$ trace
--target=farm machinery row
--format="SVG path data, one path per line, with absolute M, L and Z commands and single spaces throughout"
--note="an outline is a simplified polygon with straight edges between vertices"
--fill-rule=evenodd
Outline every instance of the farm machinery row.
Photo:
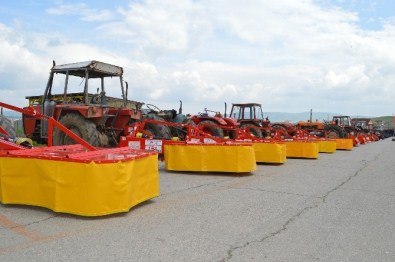
M 350 116 L 345 116 L 342 115 L 338 116 L 333 116 L 332 121 L 320 122 L 316 121 L 316 122 L 309 121 L 305 122 L 299 122 L 296 126 L 296 130 L 303 130 L 310 134 L 332 138 L 348 138 L 353 140 L 353 145 L 356 146 L 379 140 L 380 138 L 377 133 L 366 128 L 362 125 L 350 118 Z
M 143 148 L 155 148 L 163 159 L 164 149 L 162 145 L 172 143 L 188 143 L 196 142 L 198 136 L 203 144 L 212 143 L 240 144 L 244 142 L 265 143 L 280 143 L 293 140 L 297 141 L 320 140 L 346 137 L 344 132 L 339 131 L 340 127 L 336 125 L 326 125 L 322 130 L 316 131 L 301 125 L 297 128 L 289 123 L 272 123 L 263 117 L 261 105 L 256 103 L 233 104 L 228 117 L 225 103 L 225 113 L 214 112 L 206 109 L 204 113 L 188 117 L 182 113 L 182 102 L 179 110 L 161 110 L 154 105 L 146 104 L 147 109 L 142 109 L 143 103 L 134 101 L 128 99 L 128 84 L 123 79 L 123 68 L 96 61 L 59 65 L 53 64 L 44 94 L 39 96 L 28 96 L 29 104 L 29 109 L 54 119 L 92 146 L 104 148 L 125 146 L 126 141 L 133 139 L 148 140 Z M 26 137 L 40 144 L 52 144 L 56 146 L 74 144 L 75 142 L 67 133 L 55 128 L 49 142 L 49 136 L 48 119 L 41 119 L 35 115 L 23 114 L 23 121 L 24 130 Z M 106 93 L 105 82 L 108 86 L 108 79 L 115 80 L 111 84 L 120 86 L 122 98 L 109 97 Z M 83 83 L 83 92 L 73 92 L 77 83 Z M 128 143 L 129 146 L 137 146 L 137 143 Z M 91 92 L 93 87 L 97 92 Z
M 23 114 L 24 137 L 18 138 L 9 121 L 5 117 L 0 117 L 0 202 L 4 204 L 25 204 L 45 207 L 58 212 L 63 212 L 87 216 L 96 216 L 128 211 L 131 207 L 159 195 L 158 151 L 137 147 L 135 142 L 125 140 L 133 133 L 139 136 L 134 130 L 138 130 L 138 125 L 144 125 L 140 136 L 164 141 L 163 148 L 168 151 L 165 158 L 169 160 L 175 159 L 169 169 L 199 171 L 213 171 L 237 173 L 250 173 L 256 169 L 255 154 L 250 143 L 233 143 L 218 140 L 204 133 L 195 127 L 182 123 L 170 125 L 156 114 L 142 110 L 142 103 L 128 100 L 128 85 L 123 79 L 123 68 L 96 61 L 85 62 L 63 65 L 53 64 L 44 94 L 40 96 L 29 96 L 29 107 L 21 108 L 0 102 L 0 106 Z M 107 95 L 104 84 L 108 85 L 108 79 L 117 81 L 121 88 L 122 98 L 114 98 Z M 83 92 L 74 92 L 73 87 L 83 84 Z M 174 135 L 170 131 L 179 134 L 180 139 L 171 143 Z M 92 87 L 97 88 L 96 93 L 90 92 Z M 121 146 L 126 142 L 135 146 Z M 179 163 L 188 164 L 182 168 Z M 64 78 L 61 82 L 56 75 Z M 191 138 L 187 142 L 186 135 Z
M 287 123 L 272 123 L 263 116 L 261 105 L 257 103 L 233 104 L 228 116 L 226 105 L 224 114 L 207 110 L 203 113 L 192 116 L 183 115 L 181 100 L 179 110 L 162 110 L 153 105 L 134 101 L 128 99 L 128 84 L 123 79 L 123 67 L 95 61 L 61 65 L 53 64 L 44 94 L 37 96 L 28 96 L 29 106 L 23 109 L 1 102 L 0 106 L 22 113 L 23 117 L 24 137 L 18 137 L 5 119 L 0 118 L 0 203 L 20 203 L 43 206 L 56 211 L 92 216 L 126 211 L 134 205 L 159 195 L 157 158 L 165 161 L 166 170 L 183 171 L 249 173 L 255 170 L 257 162 L 283 164 L 287 157 L 308 158 L 318 158 L 318 152 L 334 152 L 338 149 L 352 150 L 352 139 L 347 139 L 343 132 L 335 138 L 335 126 L 331 129 L 326 126 L 323 130 L 292 126 Z M 115 98 L 107 95 L 107 87 L 120 86 L 121 98 Z M 75 90 L 83 83 L 83 90 Z M 105 195 L 114 195 L 109 200 Z M 116 190 L 120 184 L 123 190 Z
M 85 62 L 60 65 L 53 64 L 47 84 L 43 95 L 26 97 L 29 101 L 29 111 L 39 112 L 44 116 L 54 119 L 93 147 L 106 148 L 128 146 L 137 147 L 137 142 L 131 143 L 132 139 L 145 140 L 143 149 L 155 149 L 165 159 L 163 155 L 165 151 L 163 145 L 172 143 L 189 144 L 199 142 L 205 144 L 224 144 L 257 143 L 262 144 L 279 143 L 294 141 L 321 141 L 333 139 L 352 138 L 355 144 L 376 139 L 363 136 L 355 129 L 343 124 L 343 118 L 337 123 L 299 122 L 296 126 L 289 123 L 270 123 L 269 119 L 263 117 L 263 113 L 260 103 L 245 103 L 233 104 L 228 115 L 226 102 L 224 114 L 205 109 L 205 112 L 192 116 L 182 115 L 182 105 L 181 100 L 179 110 L 162 110 L 148 103 L 143 110 L 143 103 L 134 101 L 128 99 L 128 84 L 123 79 L 123 71 L 122 67 L 96 61 Z M 74 144 L 75 140 L 68 134 L 57 128 L 50 130 L 48 124 L 48 120 L 31 114 L 23 114 L 23 124 L 26 137 L 40 144 L 51 144 L 58 146 Z M 107 86 L 120 86 L 121 98 L 116 98 L 106 95 Z M 76 90 L 75 86 L 82 86 L 82 90 Z

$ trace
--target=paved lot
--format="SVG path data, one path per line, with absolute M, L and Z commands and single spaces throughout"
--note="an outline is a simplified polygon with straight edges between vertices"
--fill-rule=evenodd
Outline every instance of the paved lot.
M 132 209 L 129 213 L 96 218 L 87 218 L 55 213 L 42 208 L 11 205 L 0 205 L 0 261 L 395 261 L 395 142 L 387 139 L 356 148 L 352 151 L 338 151 L 333 154 L 321 154 L 317 160 L 290 159 L 283 165 L 260 165 L 252 175 L 239 176 L 207 173 L 167 173 L 160 164 L 161 196 Z

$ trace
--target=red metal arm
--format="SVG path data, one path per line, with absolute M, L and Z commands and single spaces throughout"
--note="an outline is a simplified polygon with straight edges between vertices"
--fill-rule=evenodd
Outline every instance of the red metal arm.
M 57 127 L 58 128 L 63 132 L 73 139 L 75 141 L 83 146 L 90 151 L 94 151 L 97 150 L 97 149 L 81 138 L 72 132 L 67 128 L 63 125 L 51 117 L 42 114 L 36 111 L 33 107 L 29 107 L 26 109 L 21 108 L 14 106 L 1 102 L 0 103 L 0 107 L 2 107 L 28 115 L 38 117 L 38 118 L 47 120 L 49 125 L 48 126 L 48 146 L 52 146 L 52 140 L 53 126 Z

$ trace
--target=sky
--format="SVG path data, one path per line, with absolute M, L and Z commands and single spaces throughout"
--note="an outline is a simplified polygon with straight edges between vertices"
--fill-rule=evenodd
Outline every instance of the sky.
M 124 70 L 124 78 L 129 84 L 129 99 L 155 105 L 162 109 L 178 109 L 181 99 L 184 113 L 196 114 L 207 109 L 224 112 L 224 104 L 251 102 L 260 103 L 264 112 L 305 112 L 311 109 L 316 112 L 333 112 L 345 115 L 374 116 L 392 115 L 395 111 L 395 0 L 280 0 L 276 1 L 262 0 L 135 0 L 93 1 L 55 0 L 25 1 L 0 1 L 0 101 L 18 106 L 27 106 L 26 96 L 43 94 L 53 59 L 58 64 L 95 60 L 122 66 Z M 109 86 L 106 93 L 120 98 L 121 92 L 117 86 Z

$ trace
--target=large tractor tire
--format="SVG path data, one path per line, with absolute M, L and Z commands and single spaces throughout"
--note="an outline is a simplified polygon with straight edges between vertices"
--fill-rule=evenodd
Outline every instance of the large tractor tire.
M 194 122 L 190 119 L 188 118 L 184 120 L 183 123 L 184 124 L 191 125 L 192 126 L 196 126 L 195 122 Z
M 288 133 L 287 128 L 280 124 L 273 124 L 272 126 L 271 124 L 272 136 L 280 135 L 283 138 L 289 139 L 287 138 L 292 138 L 292 135 Z
M 147 123 L 143 129 L 149 132 L 156 138 L 170 140 L 172 136 L 171 133 L 169 126 L 160 124 L 152 123 Z M 165 121 L 164 119 L 160 117 L 155 114 L 151 114 L 147 115 L 146 119 L 160 121 Z
M 96 126 L 92 121 L 88 120 L 77 114 L 68 114 L 61 118 L 59 122 L 71 131 L 93 146 L 97 147 L 101 146 L 99 137 L 100 137 L 99 131 L 97 130 Z M 56 128 L 55 127 L 53 135 L 53 145 L 68 145 L 77 143 L 70 137 L 62 131 Z
M 2 115 L 0 115 L 0 125 L 2 129 L 3 129 L 7 132 L 10 137 L 15 138 L 16 136 L 16 132 L 13 126 L 11 121 L 9 119 Z
M 326 125 L 324 128 L 327 134 L 327 138 L 332 138 L 330 139 L 339 138 L 345 138 L 347 137 L 347 133 L 340 127 L 336 125 Z
M 175 126 L 177 127 L 170 127 L 171 131 L 172 137 L 177 137 L 179 140 L 184 141 L 186 140 L 186 137 L 188 133 L 188 131 L 187 127 L 181 127 Z M 173 122 L 186 125 L 193 126 L 195 127 L 196 125 L 191 119 L 186 117 L 185 115 L 179 114 L 173 120 Z
M 271 128 L 277 130 L 282 130 L 286 132 L 287 132 L 286 128 L 283 126 L 279 124 L 275 124 L 271 125 Z
M 275 123 L 271 124 L 271 128 L 274 130 L 280 130 L 287 134 L 290 137 L 292 137 L 296 135 L 297 134 L 297 130 L 293 124 L 286 122 L 282 123 Z
M 254 137 L 261 138 L 263 137 L 262 131 L 256 126 L 253 124 L 245 124 L 241 126 L 243 127 L 242 128 L 250 129 L 249 130 L 250 134 L 254 136 Z
M 212 126 L 212 125 L 216 125 L 216 123 L 212 121 L 208 120 L 203 120 L 197 125 L 202 126 L 203 126 L 203 131 L 215 137 L 222 138 L 224 138 L 224 134 L 223 129 L 219 128 L 221 127 Z
M 184 124 L 189 120 L 191 119 L 187 118 L 184 114 L 176 114 L 175 117 L 172 118 L 171 122 L 177 123 Z

